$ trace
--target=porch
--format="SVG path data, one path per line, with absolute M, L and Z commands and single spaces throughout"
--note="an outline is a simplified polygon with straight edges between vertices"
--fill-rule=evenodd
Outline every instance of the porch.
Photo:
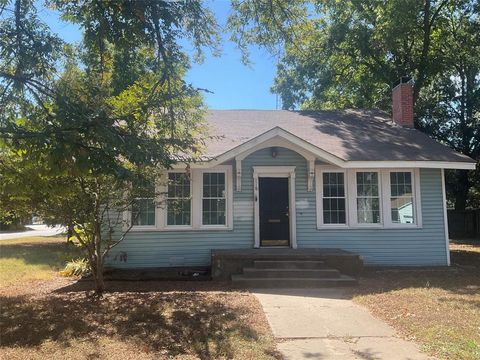
M 326 273 L 334 271 L 339 273 L 338 279 L 342 274 L 353 276 L 359 275 L 363 268 L 363 262 L 359 254 L 335 248 L 304 248 L 300 249 L 284 248 L 262 248 L 258 249 L 212 249 L 211 254 L 211 272 L 213 280 L 230 280 L 235 277 L 239 280 L 248 273 L 253 275 L 256 270 L 259 274 L 257 276 L 274 279 L 277 272 L 281 278 L 308 279 L 312 280 L 312 284 L 323 279 Z M 285 276 L 285 272 L 291 272 L 290 275 Z M 261 275 L 262 269 L 264 275 Z

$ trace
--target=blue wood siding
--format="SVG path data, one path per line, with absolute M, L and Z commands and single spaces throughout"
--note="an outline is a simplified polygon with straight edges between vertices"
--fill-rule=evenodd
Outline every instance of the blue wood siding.
M 441 169 L 421 169 L 420 174 L 421 198 L 423 221 L 423 227 L 415 229 L 360 229 L 318 230 L 316 222 L 316 207 L 315 192 L 307 192 L 307 165 L 304 158 L 291 150 L 280 148 L 276 158 L 272 158 L 269 149 L 260 150 L 247 157 L 242 163 L 242 191 L 233 193 L 234 211 L 233 231 L 150 231 L 129 233 L 124 241 L 112 250 L 109 259 L 109 265 L 117 267 L 156 267 L 179 266 L 200 266 L 209 264 L 211 249 L 252 248 L 254 241 L 253 183 L 253 166 L 296 166 L 297 243 L 299 248 L 312 247 L 327 247 L 340 248 L 361 254 L 366 264 L 371 265 L 407 266 L 447 265 L 442 202 Z M 114 259 L 121 252 L 127 253 L 127 262 L 120 262 Z

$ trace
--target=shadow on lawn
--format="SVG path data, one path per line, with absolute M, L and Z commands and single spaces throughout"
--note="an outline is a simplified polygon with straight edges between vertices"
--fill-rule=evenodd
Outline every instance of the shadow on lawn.
M 226 305 L 229 301 L 222 301 L 221 296 L 232 296 L 231 294 L 185 293 L 106 293 L 102 299 L 86 298 L 85 292 L 56 294 L 38 299 L 31 299 L 22 296 L 1 298 L 2 310 L 2 347 L 32 347 L 42 344 L 45 340 L 55 341 L 67 347 L 74 340 L 95 342 L 98 337 L 103 336 L 136 343 L 140 348 L 155 352 L 161 350 L 163 354 L 173 357 L 184 354 L 195 354 L 202 359 L 221 357 L 232 358 L 234 354 L 234 341 L 256 342 L 260 335 L 244 321 L 248 315 L 248 308 Z

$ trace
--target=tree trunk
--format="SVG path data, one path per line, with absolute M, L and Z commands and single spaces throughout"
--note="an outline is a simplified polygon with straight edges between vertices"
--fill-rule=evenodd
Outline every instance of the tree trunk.
M 465 210 L 467 203 L 468 194 L 470 186 L 468 175 L 468 170 L 458 170 L 456 176 L 457 184 L 456 182 L 455 203 L 455 210 Z
M 95 286 L 95 293 L 100 294 L 102 294 L 105 289 L 104 277 L 103 272 L 103 267 L 101 270 L 97 269 L 96 274 L 94 274 Z

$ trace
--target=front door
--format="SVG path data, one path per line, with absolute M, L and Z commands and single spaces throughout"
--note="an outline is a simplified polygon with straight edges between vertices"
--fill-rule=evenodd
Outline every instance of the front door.
M 259 213 L 260 235 L 260 246 L 289 246 L 290 242 L 289 211 L 289 201 L 288 178 L 278 177 L 259 177 Z

